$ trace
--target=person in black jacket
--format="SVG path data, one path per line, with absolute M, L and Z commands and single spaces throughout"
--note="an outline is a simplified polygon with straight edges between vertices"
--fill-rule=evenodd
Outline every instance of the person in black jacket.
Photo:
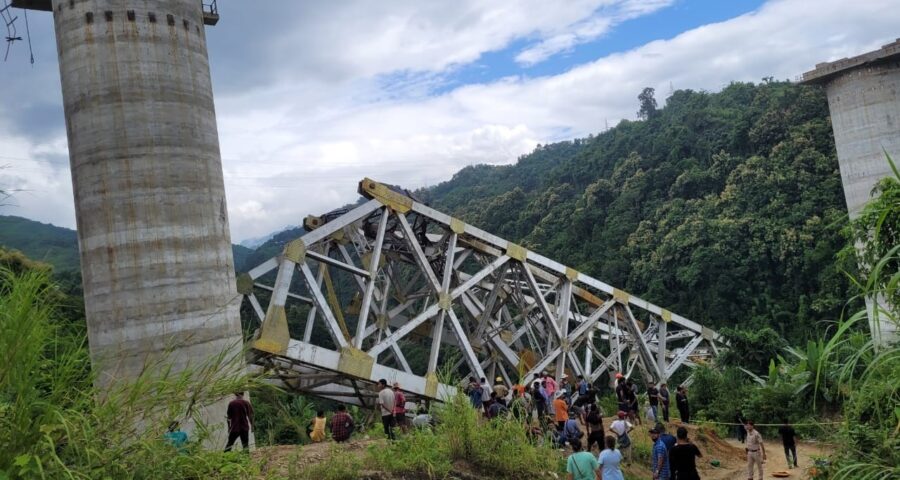
M 702 455 L 698 448 L 688 440 L 687 429 L 684 427 L 679 427 L 676 433 L 677 441 L 676 445 L 672 447 L 669 453 L 670 467 L 673 480 L 700 480 L 696 465 L 696 458 L 702 458 Z
M 796 446 L 796 442 L 795 440 L 797 435 L 795 429 L 791 426 L 786 418 L 784 418 L 782 427 L 779 427 L 779 433 L 782 438 L 786 461 L 789 468 L 798 467 L 798 463 Z M 791 457 L 792 454 L 793 460 Z
M 687 392 L 686 388 L 682 386 L 678 386 L 676 390 L 676 405 L 679 411 L 680 417 L 682 422 L 686 424 L 690 423 L 690 410 L 687 396 Z

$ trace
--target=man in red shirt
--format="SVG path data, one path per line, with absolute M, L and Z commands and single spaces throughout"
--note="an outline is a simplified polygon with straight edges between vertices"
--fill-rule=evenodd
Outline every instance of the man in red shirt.
M 337 411 L 332 417 L 330 426 L 333 439 L 337 442 L 343 442 L 349 440 L 354 428 L 354 422 L 351 416 L 346 411 L 346 407 L 342 404 L 337 406 Z
M 393 411 L 395 422 L 405 434 L 408 430 L 408 426 L 406 416 L 406 411 L 405 407 L 406 401 L 405 396 L 401 390 L 398 382 L 393 382 L 393 389 L 395 396 L 395 403 Z
M 243 398 L 243 392 L 236 392 L 235 397 L 229 404 L 227 408 L 227 418 L 229 435 L 225 451 L 230 451 L 236 439 L 240 438 L 242 447 L 244 451 L 249 452 L 249 433 L 253 425 L 253 409 L 249 401 Z

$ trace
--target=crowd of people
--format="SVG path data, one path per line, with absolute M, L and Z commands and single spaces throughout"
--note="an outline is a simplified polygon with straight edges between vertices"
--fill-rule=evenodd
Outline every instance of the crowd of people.
M 648 433 L 653 443 L 649 467 L 655 480 L 694 480 L 699 478 L 695 460 L 702 457 L 700 450 L 688 439 L 688 429 L 678 426 L 675 437 L 667 433 L 666 424 L 670 422 L 669 409 L 671 396 L 666 383 L 646 385 L 647 407 L 642 418 L 637 384 L 620 374 L 616 375 L 615 392 L 618 410 L 608 429 L 604 430 L 603 413 L 598 403 L 598 391 L 580 374 L 572 384 L 566 374 L 559 381 L 544 371 L 532 381 L 530 386 L 519 384 L 510 386 L 499 376 L 491 386 L 484 378 L 470 377 L 462 388 L 472 406 L 488 419 L 504 416 L 520 421 L 532 439 L 538 442 L 548 442 L 560 449 L 570 446 L 572 452 L 567 461 L 569 480 L 623 479 L 621 466 L 633 463 L 632 431 L 645 420 L 652 426 Z M 421 406 L 411 420 L 408 414 L 406 398 L 398 383 L 391 385 L 382 378 L 376 400 L 385 436 L 392 441 L 396 438 L 395 427 L 406 433 L 410 427 L 428 428 L 434 425 L 434 418 Z M 753 480 L 756 473 L 763 479 L 763 466 L 767 457 L 762 437 L 752 421 L 738 411 L 735 417 L 737 439 L 744 444 L 747 456 L 747 479 Z M 308 436 L 314 442 L 326 441 L 328 429 L 334 442 L 346 442 L 357 426 L 343 405 L 338 405 L 330 420 L 319 410 L 307 429 Z M 238 439 L 246 450 L 248 434 L 253 424 L 253 408 L 240 392 L 228 405 L 228 451 Z M 786 419 L 779 430 L 789 468 L 797 466 L 796 432 Z M 690 410 L 686 387 L 679 385 L 675 392 L 675 404 L 682 424 L 690 424 Z M 171 427 L 166 440 L 180 445 L 186 442 Z

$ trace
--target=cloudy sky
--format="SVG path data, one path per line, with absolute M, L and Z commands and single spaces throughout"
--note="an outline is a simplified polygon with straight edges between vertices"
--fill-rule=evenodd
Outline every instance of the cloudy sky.
M 308 213 L 321 213 L 356 199 L 356 182 L 364 176 L 412 188 L 439 183 L 467 164 L 509 164 L 541 143 L 585 136 L 635 116 L 638 92 L 645 86 L 655 87 L 661 102 L 672 88 L 717 91 L 732 80 L 757 81 L 764 77 L 791 79 L 821 62 L 869 51 L 900 37 L 900 11 L 895 0 L 471 0 L 354 0 L 250 1 L 219 0 L 221 22 L 207 32 L 232 235 L 235 242 L 297 223 Z M 75 222 L 55 46 L 50 14 L 33 12 L 28 16 L 35 61 L 32 67 L 25 42 L 15 43 L 0 71 L 0 188 L 15 192 L 0 212 L 74 228 Z M 17 10 L 20 35 L 24 25 L 22 12 Z

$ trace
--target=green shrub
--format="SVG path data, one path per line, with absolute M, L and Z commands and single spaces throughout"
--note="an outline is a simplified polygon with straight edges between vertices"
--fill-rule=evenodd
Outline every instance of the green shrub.
M 400 437 L 397 441 L 390 442 L 386 445 L 376 444 L 369 447 L 368 453 L 375 467 L 382 471 L 405 475 L 410 475 L 416 478 L 427 478 L 431 479 L 444 478 L 451 470 L 449 447 L 446 441 L 446 437 L 438 435 L 429 430 L 412 430 L 409 434 Z
M 230 393 L 248 388 L 251 382 L 243 373 L 243 356 L 223 353 L 207 362 L 175 373 L 163 359 L 147 363 L 143 372 L 132 382 L 119 384 L 101 393 L 94 388 L 89 366 L 89 355 L 83 329 L 72 328 L 72 319 L 66 318 L 60 308 L 59 292 L 42 270 L 29 270 L 16 274 L 0 269 L 0 361 L 0 464 L 0 478 L 141 479 L 172 478 L 241 478 L 254 474 L 247 457 L 201 450 L 198 445 L 206 428 L 197 416 L 198 408 L 220 400 Z M 169 420 L 190 418 L 199 424 L 200 435 L 182 456 L 161 439 Z
M 332 445 L 328 458 L 314 464 L 303 467 L 302 471 L 297 472 L 297 467 L 293 465 L 289 468 L 289 479 L 294 480 L 357 480 L 362 466 L 362 462 L 356 455 L 343 452 L 338 445 Z

